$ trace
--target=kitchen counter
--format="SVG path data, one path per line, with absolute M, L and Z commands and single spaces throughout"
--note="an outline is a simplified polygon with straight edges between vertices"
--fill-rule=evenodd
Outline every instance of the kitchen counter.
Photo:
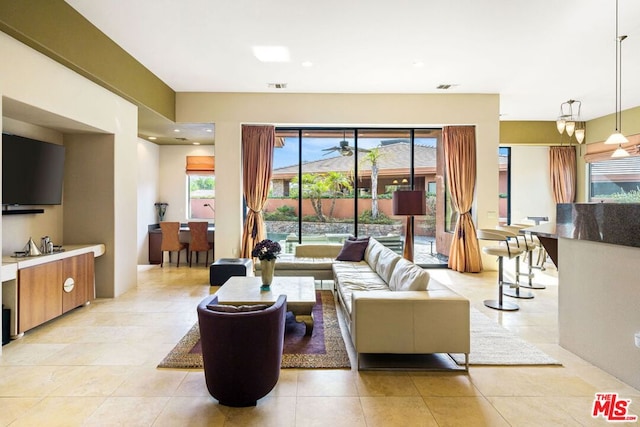
M 15 279 L 16 270 L 70 257 L 86 253 L 93 252 L 95 257 L 99 257 L 105 253 L 105 244 L 88 244 L 86 245 L 69 245 L 63 246 L 63 251 L 35 256 L 26 256 L 22 257 L 6 256 L 2 256 L 2 281 Z M 5 277 L 5 268 L 7 273 Z

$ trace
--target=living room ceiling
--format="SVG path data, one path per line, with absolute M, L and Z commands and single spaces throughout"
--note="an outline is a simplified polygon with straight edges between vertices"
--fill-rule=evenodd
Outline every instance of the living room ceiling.
M 65 0 L 70 5 L 177 92 L 358 93 L 500 93 L 501 120 L 556 120 L 562 102 L 573 99 L 582 101 L 582 119 L 587 120 L 613 113 L 615 105 L 615 2 L 602 0 L 478 1 L 461 0 L 347 1 L 302 2 L 293 0 L 224 2 L 207 0 L 185 0 L 177 2 L 158 2 L 154 0 L 129 0 L 95 1 Z M 629 35 L 622 47 L 623 56 L 622 109 L 640 106 L 640 0 L 619 0 L 619 34 Z M 252 53 L 255 46 L 285 46 L 290 54 L 289 62 L 261 62 Z M 286 88 L 269 87 L 270 83 L 286 83 Z M 437 89 L 441 85 L 451 85 L 450 89 Z

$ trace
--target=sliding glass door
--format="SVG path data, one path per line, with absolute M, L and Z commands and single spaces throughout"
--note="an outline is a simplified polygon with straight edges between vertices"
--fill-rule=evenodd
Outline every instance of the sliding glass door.
M 426 191 L 427 215 L 414 218 L 415 250 L 415 263 L 428 265 L 446 263 L 447 248 L 436 248 L 437 220 L 437 146 L 441 133 L 441 129 L 420 129 L 296 128 L 277 128 L 278 141 L 274 154 L 274 167 L 271 190 L 265 210 L 268 237 L 280 242 L 286 253 L 292 253 L 297 244 L 314 242 L 340 244 L 350 235 L 375 237 L 398 253 L 402 253 L 406 218 L 393 215 L 392 208 L 393 191 L 407 189 L 422 189 Z M 444 208 L 439 215 L 444 216 Z

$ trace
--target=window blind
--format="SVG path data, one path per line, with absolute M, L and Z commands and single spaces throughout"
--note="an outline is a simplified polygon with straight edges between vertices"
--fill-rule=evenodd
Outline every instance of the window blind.
M 214 156 L 186 156 L 186 173 L 189 175 L 213 175 L 215 171 L 215 160 Z

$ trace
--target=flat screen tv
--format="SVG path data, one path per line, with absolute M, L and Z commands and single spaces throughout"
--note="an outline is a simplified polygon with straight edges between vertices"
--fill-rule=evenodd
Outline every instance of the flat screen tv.
M 64 146 L 44 142 L 9 134 L 2 133 L 2 204 L 6 206 L 11 205 L 61 205 L 62 197 L 65 151 Z

